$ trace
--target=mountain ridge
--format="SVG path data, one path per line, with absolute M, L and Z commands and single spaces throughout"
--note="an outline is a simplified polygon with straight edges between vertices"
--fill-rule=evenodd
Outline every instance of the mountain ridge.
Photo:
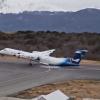
M 87 8 L 74 12 L 64 12 L 62 11 L 58 12 L 40 11 L 36 11 L 30 12 L 26 11 L 22 13 L 17 14 L 11 13 L 6 14 L 0 13 L 0 30 L 3 31 L 9 32 L 16 31 L 23 31 L 27 30 L 38 31 L 50 31 L 67 32 L 100 32 L 100 27 L 99 29 L 100 23 L 100 9 Z

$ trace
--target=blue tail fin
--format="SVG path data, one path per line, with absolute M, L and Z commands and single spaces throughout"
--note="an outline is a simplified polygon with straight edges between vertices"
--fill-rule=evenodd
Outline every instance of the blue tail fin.
M 86 50 L 78 50 L 74 52 L 76 53 L 75 54 L 72 60 L 74 62 L 72 63 L 79 64 L 83 56 L 84 57 L 88 51 Z

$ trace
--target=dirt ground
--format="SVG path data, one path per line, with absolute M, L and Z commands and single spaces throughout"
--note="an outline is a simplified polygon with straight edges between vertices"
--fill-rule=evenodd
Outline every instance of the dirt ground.
M 45 95 L 50 93 L 54 91 L 59 89 L 60 90 L 68 96 L 73 96 L 77 98 L 77 100 L 80 100 L 82 98 L 93 98 L 100 99 L 100 80 L 70 80 L 70 81 L 55 83 L 43 85 L 38 87 L 34 87 L 34 88 L 23 91 L 12 96 L 19 98 L 33 98 L 41 95 Z
M 81 64 L 91 64 L 100 65 L 100 61 L 87 60 L 83 60 L 82 59 Z

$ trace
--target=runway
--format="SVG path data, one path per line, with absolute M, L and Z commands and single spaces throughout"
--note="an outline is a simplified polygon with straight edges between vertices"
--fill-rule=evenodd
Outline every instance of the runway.
M 78 79 L 100 79 L 100 65 L 82 65 L 78 68 L 60 68 L 52 69 L 42 68 L 45 66 L 37 64 L 33 64 L 33 66 L 29 66 L 27 62 L 23 61 L 23 62 L 18 61 L 12 62 L 6 62 L 8 61 L 4 62 L 0 61 L 0 96 L 4 96 L 12 94 L 29 88 L 45 84 L 54 82 L 67 80 Z

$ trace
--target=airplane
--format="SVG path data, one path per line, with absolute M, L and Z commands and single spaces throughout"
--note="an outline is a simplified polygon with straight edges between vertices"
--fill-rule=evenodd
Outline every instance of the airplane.
M 49 65 L 54 66 L 79 66 L 80 64 L 80 60 L 81 62 L 82 57 L 86 56 L 84 55 L 89 51 L 85 50 L 77 50 L 76 49 L 75 54 L 73 58 L 68 58 L 70 57 L 62 58 L 52 57 L 49 55 L 55 51 L 55 49 L 45 51 L 39 52 L 41 51 L 34 51 L 31 53 L 32 52 L 28 52 L 20 50 L 13 49 L 9 48 L 6 48 L 2 50 L 1 49 L 0 54 L 4 55 L 15 56 L 19 58 L 23 58 L 31 60 L 30 61 L 30 63 L 28 64 L 32 65 L 32 61 L 36 61 L 41 64 Z
M 64 66 L 62 67 L 67 66 L 79 66 L 80 64 L 81 59 L 83 58 L 88 51 L 86 50 L 76 50 L 73 58 L 68 58 L 70 57 L 64 58 L 60 58 L 48 56 L 40 56 L 38 59 L 41 64 L 43 64 L 53 66 Z
M 51 56 L 49 55 L 55 51 L 55 49 L 43 51 L 34 51 L 31 53 L 32 52 L 28 52 L 20 50 L 18 50 L 9 48 L 5 48 L 2 50 L 0 50 L 0 54 L 3 56 L 7 55 L 10 56 L 15 56 L 19 58 L 22 58 L 27 59 L 31 62 L 28 64 L 32 65 L 32 61 L 38 61 L 38 58 L 41 56 Z

